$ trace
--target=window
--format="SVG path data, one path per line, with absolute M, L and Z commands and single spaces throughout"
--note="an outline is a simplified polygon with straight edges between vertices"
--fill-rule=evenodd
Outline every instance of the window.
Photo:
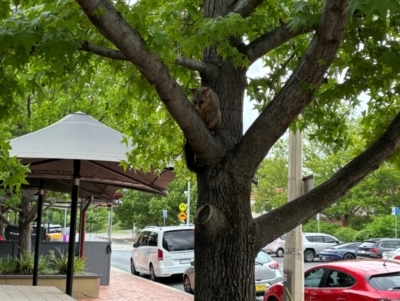
M 398 247 L 399 246 L 399 242 L 397 241 L 384 241 L 381 243 L 381 247 L 386 248 L 391 248 L 393 249 Z
M 307 240 L 311 242 L 324 242 L 324 240 L 322 236 L 306 236 Z
M 325 271 L 326 270 L 322 268 L 318 268 L 310 271 L 305 274 L 305 278 L 304 283 L 305 287 L 319 287 L 320 283 Z
M 148 237 L 147 240 L 147 245 L 150 246 L 157 246 L 158 242 L 158 233 L 156 232 L 151 232 Z
M 149 231 L 144 231 L 142 232 L 141 232 L 138 238 L 137 243 L 137 247 L 142 246 L 146 246 L 147 244 L 147 238 L 150 233 Z
M 335 270 L 331 270 L 329 273 L 326 287 L 349 287 L 355 284 L 355 279 L 351 276 L 346 273 L 339 271 Z
M 179 251 L 194 250 L 194 229 L 186 229 L 188 230 L 184 230 L 168 231 L 164 232 L 163 241 L 163 248 L 168 251 Z
M 334 243 L 338 241 L 334 238 L 330 236 L 325 236 L 324 239 L 325 242 L 328 243 Z
M 397 273 L 391 273 L 374 275 L 370 277 L 368 281 L 370 285 L 374 288 L 378 290 L 385 290 L 383 291 L 392 290 L 400 290 L 400 273 L 396 272 Z

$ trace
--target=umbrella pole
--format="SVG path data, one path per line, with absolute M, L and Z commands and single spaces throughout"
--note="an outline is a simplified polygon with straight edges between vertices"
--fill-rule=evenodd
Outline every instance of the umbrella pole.
M 71 212 L 70 229 L 69 244 L 68 255 L 66 287 L 66 294 L 72 296 L 73 275 L 74 269 L 75 245 L 76 230 L 77 212 L 79 192 L 80 167 L 80 160 L 74 160 L 74 180 L 72 189 L 71 200 Z
M 44 181 L 40 180 L 38 203 L 36 225 L 36 230 L 35 251 L 34 263 L 33 280 L 33 286 L 37 286 L 38 282 L 38 269 L 39 265 L 40 247 L 41 234 L 42 214 L 43 205 L 44 187 Z

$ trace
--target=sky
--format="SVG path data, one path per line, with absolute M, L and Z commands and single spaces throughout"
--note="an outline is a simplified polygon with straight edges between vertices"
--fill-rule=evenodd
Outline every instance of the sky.
M 253 108 L 256 103 L 255 101 L 251 101 L 251 100 L 246 94 L 245 97 L 243 113 L 243 127 L 244 133 L 249 128 L 258 115 L 258 111 L 253 109 Z M 258 60 L 250 67 L 247 73 L 247 76 L 251 78 L 261 77 L 265 75 L 267 71 L 265 67 L 263 69 L 261 60 Z

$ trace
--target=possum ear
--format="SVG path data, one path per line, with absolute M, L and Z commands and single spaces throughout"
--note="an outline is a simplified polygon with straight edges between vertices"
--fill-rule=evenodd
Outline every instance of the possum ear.
M 203 91 L 203 95 L 206 96 L 208 96 L 210 93 L 210 87 L 206 87 Z

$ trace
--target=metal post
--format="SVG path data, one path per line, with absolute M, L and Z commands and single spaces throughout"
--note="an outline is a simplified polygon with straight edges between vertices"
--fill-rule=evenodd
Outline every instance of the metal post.
M 302 225 L 299 226 L 288 232 L 286 236 L 285 246 L 284 267 L 284 300 L 291 300 L 296 301 L 303 300 L 304 296 L 304 268 L 303 255 L 302 232 Z M 291 131 L 289 134 L 289 147 L 288 182 L 288 202 L 300 196 L 302 192 L 302 133 L 298 130 L 295 134 Z
M 190 182 L 188 182 L 188 188 L 187 192 L 188 190 L 187 197 L 187 225 L 191 224 L 190 223 Z
M 40 186 L 39 191 L 37 215 L 36 224 L 36 231 L 35 252 L 34 262 L 33 281 L 33 286 L 37 286 L 38 282 L 38 272 L 39 262 L 40 250 L 41 230 L 43 205 L 44 191 L 44 181 L 40 179 Z
M 76 223 L 77 219 L 77 212 L 79 192 L 80 170 L 80 160 L 74 160 L 73 165 L 74 163 L 74 175 L 72 191 L 71 196 L 71 208 L 70 231 L 69 242 L 68 255 L 67 270 L 66 285 L 66 294 L 72 297 L 73 279 L 73 272 L 75 252 Z

